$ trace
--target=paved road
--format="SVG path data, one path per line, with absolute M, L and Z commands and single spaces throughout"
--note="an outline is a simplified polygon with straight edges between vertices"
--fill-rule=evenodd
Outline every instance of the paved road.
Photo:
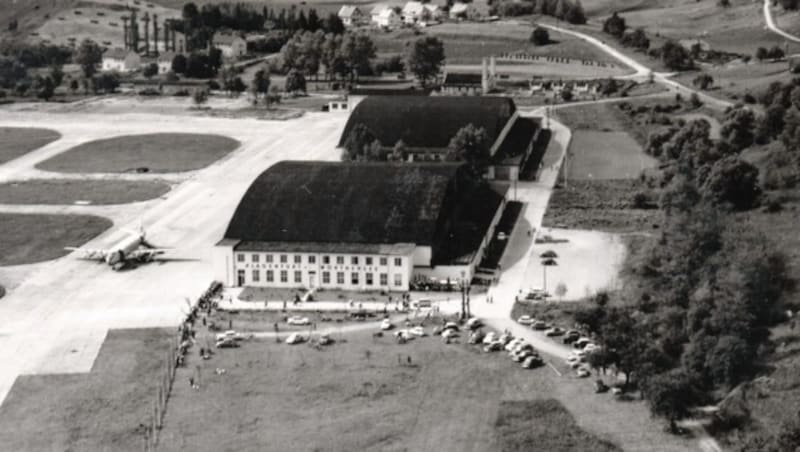
M 581 32 L 562 27 L 544 23 L 538 23 L 543 27 L 579 38 L 597 47 L 601 50 L 617 59 L 634 70 L 635 74 L 622 77 L 625 78 L 636 79 L 641 81 L 646 80 L 652 75 L 654 81 L 663 85 L 675 92 L 683 95 L 688 96 L 694 93 L 705 103 L 716 108 L 723 109 L 733 105 L 734 103 L 711 96 L 700 91 L 684 85 L 676 81 L 668 78 L 674 74 L 656 72 L 620 51 L 600 40 L 594 37 Z
M 293 159 L 334 160 L 339 158 L 335 147 L 347 116 L 317 112 L 290 122 L 135 114 L 110 116 L 77 113 L 55 114 L 0 112 L 0 126 L 45 125 L 63 134 L 64 138 L 5 165 L 0 170 L 0 182 L 40 175 L 33 165 L 76 144 L 100 137 L 153 132 L 220 133 L 238 139 L 243 144 L 234 153 L 206 169 L 172 177 L 183 182 L 161 199 L 124 206 L 40 207 L 0 206 L 0 211 L 57 211 L 105 214 L 115 223 L 114 227 L 85 246 L 96 248 L 106 247 L 125 236 L 120 227 L 135 228 L 142 220 L 153 243 L 174 248 L 167 257 L 183 258 L 187 261 L 150 264 L 131 271 L 113 272 L 107 266 L 79 260 L 71 256 L 23 268 L 22 282 L 0 301 L 0 401 L 4 399 L 17 376 L 24 373 L 68 373 L 89 371 L 109 328 L 173 326 L 179 323 L 186 305 L 185 298 L 197 297 L 212 279 L 211 249 L 221 237 L 232 213 L 244 192 L 257 175 L 278 161 Z
M 799 38 L 784 31 L 777 27 L 772 14 L 771 7 L 772 0 L 764 0 L 763 9 L 763 13 L 765 20 L 767 28 L 786 39 L 796 42 L 800 43 L 800 38 Z

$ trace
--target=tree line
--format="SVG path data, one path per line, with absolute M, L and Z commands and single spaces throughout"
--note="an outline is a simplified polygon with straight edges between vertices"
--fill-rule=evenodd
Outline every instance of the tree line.
M 604 20 L 602 28 L 604 32 L 616 38 L 623 46 L 632 48 L 638 51 L 646 52 L 650 56 L 661 60 L 664 65 L 671 70 L 682 71 L 694 69 L 695 65 L 692 53 L 681 44 L 671 39 L 664 42 L 660 48 L 650 48 L 651 43 L 644 28 L 640 27 L 630 30 L 624 17 L 615 12 Z

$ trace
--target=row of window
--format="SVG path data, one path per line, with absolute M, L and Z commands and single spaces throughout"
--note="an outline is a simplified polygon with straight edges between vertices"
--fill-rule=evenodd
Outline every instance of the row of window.
M 350 285 L 360 285 L 360 279 L 359 273 L 353 271 L 350 275 Z M 265 270 L 265 282 L 270 283 L 275 282 L 275 272 L 272 270 Z M 280 270 L 278 274 L 280 283 L 288 283 L 289 272 L 286 270 Z M 253 269 L 251 275 L 252 282 L 257 283 L 261 281 L 261 270 Z M 378 276 L 380 286 L 388 286 L 388 274 L 381 272 Z M 345 285 L 345 272 L 336 272 L 336 284 L 341 285 Z M 371 287 L 374 283 L 374 274 L 368 271 L 365 275 L 365 284 Z M 331 272 L 325 271 L 322 274 L 322 284 L 331 284 Z M 293 271 L 293 283 L 302 283 L 302 271 Z M 398 287 L 402 286 L 402 274 L 395 274 L 393 280 L 394 286 Z
M 251 263 L 260 263 L 260 254 L 254 252 L 251 256 Z M 280 254 L 278 258 L 280 263 L 284 264 L 288 262 L 288 255 L 284 254 Z M 316 255 L 307 255 L 307 264 L 316 264 Z M 359 265 L 359 256 L 350 256 L 350 265 Z M 246 257 L 245 253 L 237 253 L 237 262 L 246 262 Z M 298 264 L 302 264 L 302 255 L 293 255 L 293 263 Z M 336 260 L 336 264 L 341 265 L 345 263 L 345 256 L 335 256 Z M 373 256 L 364 257 L 365 265 L 369 266 L 373 265 Z M 386 266 L 388 263 L 387 257 L 378 257 L 379 265 Z M 327 265 L 331 263 L 331 256 L 325 255 L 322 258 L 322 263 Z M 273 263 L 273 254 L 265 254 L 265 263 Z M 394 266 L 398 267 L 402 266 L 402 258 L 396 257 L 394 260 Z

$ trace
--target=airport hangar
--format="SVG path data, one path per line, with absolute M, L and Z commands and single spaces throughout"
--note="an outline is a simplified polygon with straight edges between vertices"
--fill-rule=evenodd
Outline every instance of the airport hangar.
M 520 117 L 511 99 L 484 97 L 367 96 L 352 112 L 340 141 L 341 146 L 350 130 L 362 122 L 383 145 L 390 146 L 401 139 L 408 145 L 409 157 L 406 163 L 368 162 L 280 162 L 262 173 L 250 187 L 235 211 L 224 237 L 215 248 L 214 262 L 216 278 L 231 287 L 320 288 L 352 290 L 407 291 L 417 281 L 434 279 L 455 284 L 473 279 L 506 204 L 507 184 L 471 182 L 460 164 L 442 162 L 450 138 L 462 127 L 471 123 L 488 131 L 492 157 L 486 180 L 514 180 L 530 155 L 539 124 L 533 119 Z

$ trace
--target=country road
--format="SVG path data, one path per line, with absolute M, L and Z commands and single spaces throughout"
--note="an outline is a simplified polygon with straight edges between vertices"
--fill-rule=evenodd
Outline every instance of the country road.
M 767 28 L 773 32 L 789 40 L 800 43 L 800 38 L 790 34 L 780 29 L 776 24 L 772 15 L 771 6 L 770 4 L 771 0 L 764 0 L 763 9 L 763 13 L 765 20 Z

